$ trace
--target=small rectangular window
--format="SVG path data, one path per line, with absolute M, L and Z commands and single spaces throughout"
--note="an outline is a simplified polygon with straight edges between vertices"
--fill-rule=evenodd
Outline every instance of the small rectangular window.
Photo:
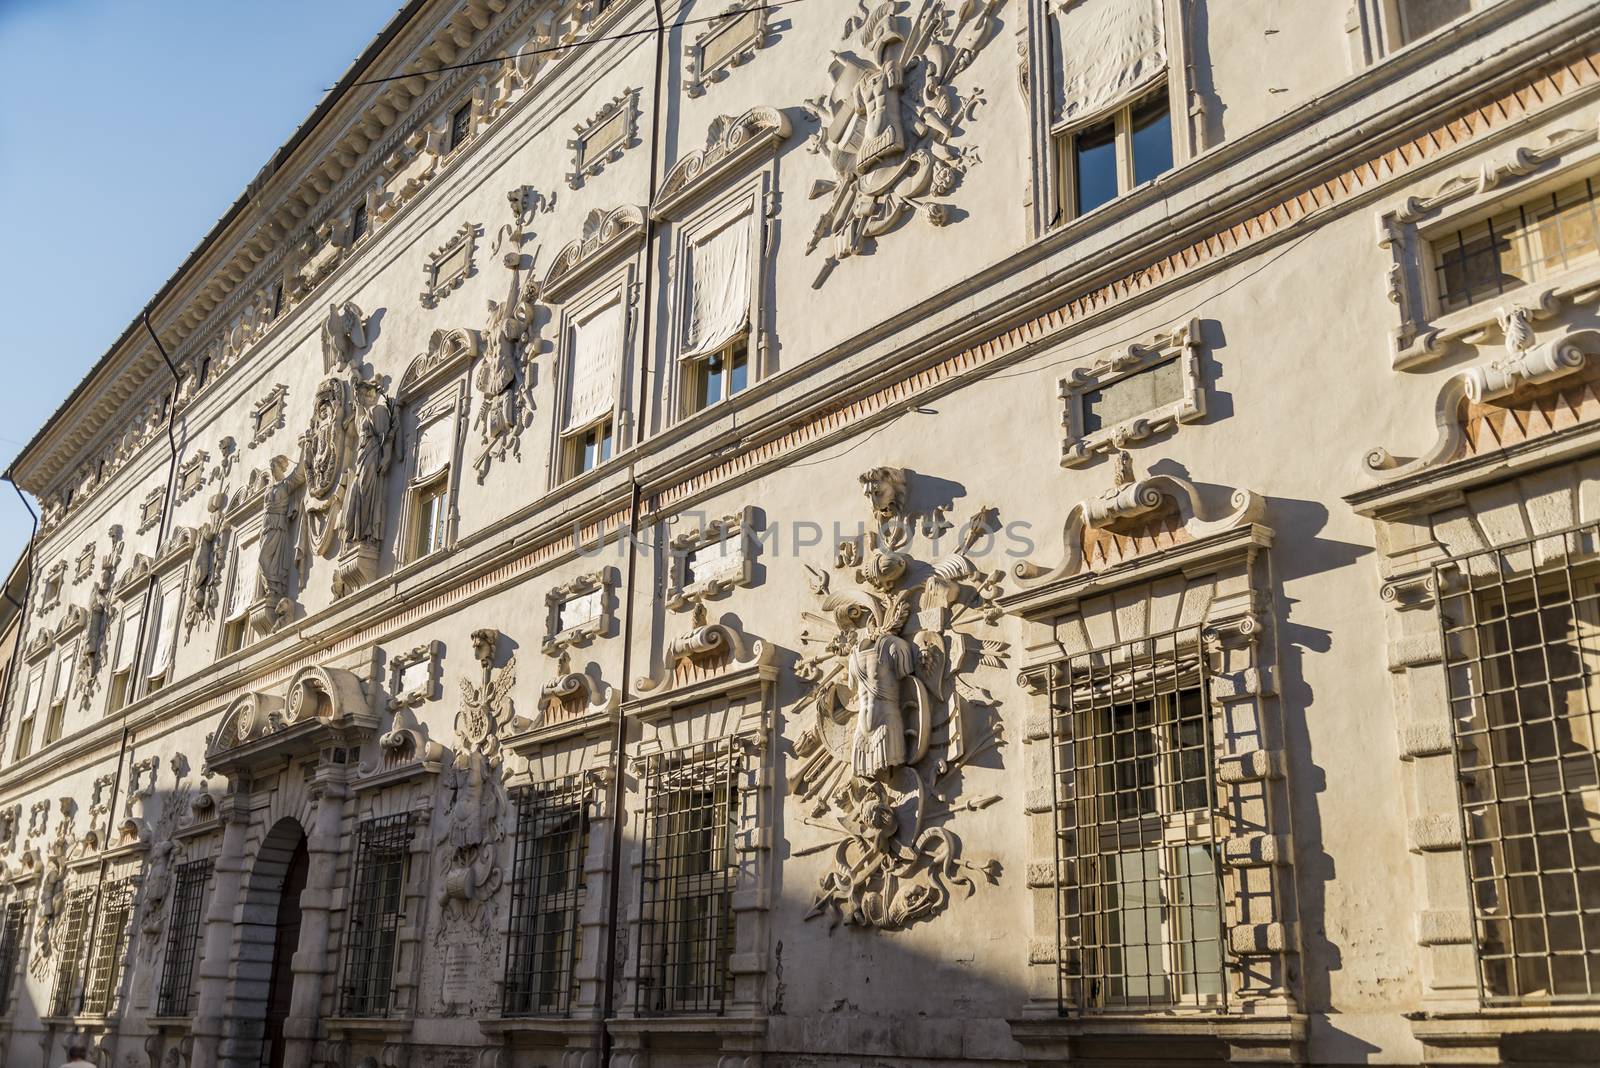
M 451 151 L 455 151 L 464 145 L 471 133 L 472 113 L 472 106 L 470 100 L 457 108 L 451 117 L 450 136 L 450 145 Z
M 688 370 L 690 385 L 689 398 L 692 411 L 699 411 L 741 392 L 748 386 L 748 342 L 746 336 L 740 336 L 724 348 L 707 356 L 691 361 Z
M 369 227 L 368 209 L 366 204 L 363 200 L 357 202 L 352 208 L 350 231 L 350 244 L 354 244 L 368 233 Z
M 404 921 L 404 892 L 412 832 L 409 813 L 364 820 L 359 827 L 351 904 L 347 915 L 346 948 L 341 1003 L 341 1015 L 353 1017 L 383 1017 L 389 1012 L 393 990 L 393 974 L 399 929 Z
M 413 542 L 413 559 L 419 559 L 445 547 L 448 515 L 448 478 L 439 477 L 415 490 L 415 526 Z
M 733 978 L 728 966 L 736 933 L 731 901 L 738 874 L 735 850 L 740 819 L 743 755 L 739 748 L 724 741 L 646 757 L 641 777 L 643 788 L 643 836 L 641 874 L 641 918 L 636 1012 L 640 1015 L 724 1012 Z
M 1511 290 L 1541 282 L 1571 270 L 1591 267 L 1600 260 L 1600 212 L 1596 194 L 1600 179 L 1588 178 L 1569 184 L 1466 227 L 1430 237 L 1440 309 L 1445 313 L 1494 299 Z
M 207 858 L 188 862 L 178 867 L 175 872 L 166 951 L 163 967 L 159 1001 L 159 1015 L 165 1017 L 180 1017 L 189 1014 L 193 993 L 194 968 L 202 927 L 202 905 L 205 889 L 211 877 L 214 862 Z
M 1078 217 L 1088 213 L 1171 170 L 1174 165 L 1173 134 L 1167 88 L 1163 82 L 1160 88 L 1086 125 L 1081 125 L 1057 134 L 1057 171 L 1061 200 L 1057 216 L 1063 219 Z
M 575 965 L 579 949 L 579 916 L 585 897 L 584 865 L 588 834 L 587 811 L 590 790 L 580 776 L 529 787 L 518 795 L 515 858 L 511 880 L 511 915 L 503 1010 L 507 1016 L 568 1015 L 576 992 Z

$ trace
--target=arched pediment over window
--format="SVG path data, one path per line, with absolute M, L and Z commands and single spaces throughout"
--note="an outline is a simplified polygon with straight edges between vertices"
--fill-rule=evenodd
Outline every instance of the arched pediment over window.
M 217 730 L 207 738 L 206 770 L 225 774 L 316 752 L 325 747 L 356 748 L 379 724 L 360 678 L 348 670 L 313 665 L 297 672 L 282 695 L 251 691 L 240 695 L 224 710 Z

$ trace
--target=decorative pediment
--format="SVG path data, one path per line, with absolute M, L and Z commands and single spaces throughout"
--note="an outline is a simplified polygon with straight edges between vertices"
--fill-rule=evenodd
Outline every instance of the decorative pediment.
M 1092 579 L 1204 542 L 1231 531 L 1250 529 L 1261 519 L 1265 501 L 1251 490 L 1235 489 L 1226 508 L 1213 511 L 1205 507 L 1195 486 L 1181 477 L 1165 475 L 1136 476 L 1128 453 L 1116 453 L 1113 487 L 1074 506 L 1068 514 L 1063 531 L 1063 559 L 1054 568 L 1023 561 L 1014 570 L 1023 587 L 1022 601 L 1031 601 L 1030 594 L 1067 584 L 1097 585 Z
M 771 644 L 758 639 L 749 640 L 734 623 L 707 623 L 704 605 L 695 608 L 694 624 L 687 632 L 668 642 L 660 670 L 652 677 L 640 677 L 634 682 L 639 693 L 650 695 L 652 706 L 657 698 L 671 697 L 670 704 L 678 704 L 751 681 L 773 681 L 776 677 L 776 650 Z
M 314 752 L 326 743 L 355 747 L 363 735 L 376 729 L 378 725 L 360 678 L 347 670 L 315 666 L 297 672 L 282 696 L 258 692 L 243 693 L 225 710 L 218 729 L 208 737 L 205 770 L 223 772 L 289 756 Z
M 1363 473 L 1380 484 L 1393 485 L 1440 474 L 1442 469 L 1554 436 L 1600 418 L 1600 344 L 1600 330 L 1580 330 L 1537 344 L 1531 327 L 1532 311 L 1519 306 L 1497 312 L 1505 337 L 1504 354 L 1447 378 L 1435 400 L 1433 414 L 1438 435 L 1432 445 L 1417 457 L 1403 462 L 1381 446 L 1363 456 Z
M 545 276 L 541 289 L 543 299 L 559 303 L 593 273 L 614 262 L 625 253 L 636 249 L 643 240 L 644 218 L 641 208 L 631 205 L 624 205 L 607 211 L 593 209 L 585 221 L 581 237 L 565 245 L 555 258 Z
M 615 714 L 620 704 L 620 695 L 616 688 L 593 679 L 588 673 L 559 669 L 557 674 L 541 687 L 538 713 L 531 728 L 536 732 L 545 732 L 597 717 L 609 717 Z M 564 656 L 559 664 L 560 669 L 568 667 L 568 660 Z
M 755 107 L 736 118 L 724 115 L 713 120 L 709 128 L 705 149 L 688 153 L 669 170 L 651 209 L 652 216 L 657 219 L 670 215 L 710 191 L 726 176 L 740 172 L 754 159 L 775 154 L 779 146 L 792 134 L 790 120 L 777 108 Z
M 370 790 L 405 782 L 425 774 L 437 775 L 442 771 L 450 753 L 443 745 L 429 738 L 426 725 L 419 721 L 412 707 L 403 704 L 397 707 L 389 730 L 379 736 L 377 762 L 362 762 L 356 782 L 357 789 Z
M 113 592 L 119 595 L 124 594 L 138 586 L 142 582 L 147 579 L 153 569 L 153 561 L 146 553 L 136 552 L 128 567 L 120 577 L 114 588 Z
M 401 377 L 396 397 L 402 402 L 426 393 L 439 381 L 477 358 L 481 350 L 481 337 L 475 329 L 440 329 L 433 330 L 426 351 L 414 357 Z

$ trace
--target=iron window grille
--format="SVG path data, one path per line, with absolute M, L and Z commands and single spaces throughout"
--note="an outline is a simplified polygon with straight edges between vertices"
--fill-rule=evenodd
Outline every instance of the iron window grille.
M 1480 996 L 1486 1005 L 1593 1001 L 1600 993 L 1600 750 L 1596 743 L 1600 690 L 1600 525 L 1592 524 L 1444 561 L 1434 569 L 1447 687 Z
M 527 787 L 516 794 L 517 822 L 511 893 L 510 939 L 507 956 L 503 1006 L 505 1016 L 569 1015 L 576 992 L 575 966 L 579 950 L 578 921 L 586 891 L 584 869 L 588 832 L 589 785 L 580 775 Z
M 643 829 L 640 899 L 641 907 L 636 1004 L 637 1015 L 722 1014 L 733 985 L 729 965 L 734 939 L 732 898 L 738 875 L 736 841 L 744 795 L 739 786 L 745 765 L 742 747 L 724 740 L 646 756 L 642 761 Z
M 1052 671 L 1050 687 L 1056 888 L 1058 1003 L 1062 1012 L 1184 1007 L 1226 1011 L 1227 991 L 1219 841 L 1222 818 L 1217 806 L 1212 718 L 1208 710 L 1206 667 L 1200 628 L 1187 629 L 1071 657 Z
M 0 1016 L 9 1008 L 13 984 L 19 964 L 29 911 L 29 903 L 25 900 L 11 901 L 6 905 L 3 918 L 3 924 L 0 928 Z
M 110 1013 L 115 1003 L 127 951 L 137 880 L 131 876 L 125 876 L 103 884 L 98 922 L 93 942 L 88 980 L 84 994 L 82 1011 L 86 1014 L 103 1015 Z
M 58 944 L 60 953 L 50 1004 L 51 1017 L 64 1017 L 73 1015 L 76 1008 L 82 974 L 84 950 L 96 888 L 93 884 L 78 886 L 68 891 L 58 921 L 61 925 L 62 936 Z
M 193 975 L 200 935 L 204 892 L 212 874 L 213 861 L 209 858 L 187 862 L 176 869 L 174 882 L 173 901 L 159 997 L 159 1015 L 165 1017 L 185 1016 L 189 1013 L 193 994 Z
M 412 832 L 410 812 L 365 820 L 359 825 L 354 887 L 350 911 L 342 988 L 341 1014 L 348 1017 L 385 1017 L 390 1010 L 397 939 L 400 926 L 404 922 L 403 897 Z

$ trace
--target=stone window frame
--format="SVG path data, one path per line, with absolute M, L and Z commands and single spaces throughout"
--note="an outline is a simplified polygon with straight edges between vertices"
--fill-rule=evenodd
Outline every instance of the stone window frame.
M 678 610 L 724 595 L 737 587 L 753 586 L 759 541 L 755 534 L 755 507 L 747 505 L 739 511 L 711 518 L 694 528 L 674 536 L 668 543 L 668 579 L 665 600 L 667 607 Z M 690 581 L 689 562 L 694 552 L 725 540 L 739 543 L 742 564 L 733 577 L 701 581 Z M 690 517 L 695 513 L 683 513 L 680 518 Z
M 140 502 L 136 532 L 142 534 L 155 527 L 161 522 L 165 512 L 166 494 L 165 487 L 156 487 L 149 491 Z
M 59 560 L 45 571 L 41 579 L 39 613 L 44 614 L 60 604 L 69 564 L 64 560 Z
M 1058 379 L 1058 395 L 1062 403 L 1062 430 L 1061 465 L 1069 468 L 1088 464 L 1100 455 L 1107 455 L 1181 424 L 1203 421 L 1207 415 L 1206 388 L 1201 366 L 1202 336 L 1201 321 L 1195 317 L 1183 325 L 1153 335 Z M 1086 433 L 1085 395 L 1172 361 L 1178 361 L 1182 378 L 1182 393 L 1177 401 L 1157 407 L 1095 431 Z
M 232 528 L 232 537 L 225 550 L 226 572 L 220 590 L 221 601 L 218 608 L 217 645 L 216 657 L 220 659 L 246 650 L 259 639 L 252 626 L 251 607 L 255 601 L 254 593 L 246 592 L 246 604 L 237 618 L 230 620 L 226 613 L 230 607 L 227 601 L 246 552 L 259 554 L 260 540 L 264 532 L 264 517 L 260 505 L 260 498 L 256 498 L 251 508 L 249 504 L 228 517 L 227 524 Z M 230 648 L 235 634 L 239 636 L 239 643 Z
M 1473 18 L 1494 5 L 1494 0 L 1469 0 L 1471 7 L 1469 12 L 1434 30 L 1407 41 L 1403 40 L 1400 29 L 1399 0 L 1354 0 L 1348 13 L 1346 31 L 1350 37 L 1351 67 L 1356 73 L 1390 55 L 1436 37 L 1439 33 L 1464 21 Z
M 404 425 L 407 437 L 403 442 L 402 484 L 404 488 L 398 526 L 401 541 L 396 547 L 396 558 L 405 566 L 434 558 L 455 545 L 459 532 L 459 499 L 464 438 L 463 428 L 468 403 L 464 364 L 462 373 L 454 380 L 443 382 L 434 378 L 436 388 L 426 396 L 402 399 Z M 444 483 L 446 518 L 443 543 L 426 553 L 417 552 L 420 494 L 440 482 Z M 418 446 L 423 428 L 450 420 L 449 458 L 442 469 L 422 476 L 417 476 Z
M 638 346 L 635 338 L 640 318 L 636 296 L 640 284 L 632 257 L 608 270 L 561 304 L 556 345 L 555 379 L 556 397 L 552 421 L 552 461 L 548 466 L 552 489 L 591 472 L 577 472 L 572 462 L 572 449 L 581 445 L 583 434 L 565 426 L 572 390 L 573 336 L 577 326 L 614 304 L 620 304 L 624 321 L 610 421 L 612 442 L 610 458 L 597 463 L 592 472 L 614 462 L 630 444 L 632 419 L 629 405 L 630 389 Z M 596 420 L 586 426 L 599 426 L 605 420 Z
M 556 655 L 570 648 L 581 646 L 611 635 L 615 623 L 616 591 L 619 580 L 616 568 L 608 565 L 579 575 L 550 589 L 545 596 L 546 613 L 545 630 L 542 646 L 546 655 Z M 567 602 L 599 591 L 599 611 L 596 616 L 567 628 L 561 628 L 561 610 Z
M 1299 940 L 1297 883 L 1294 874 L 1285 731 L 1277 689 L 1277 642 L 1269 559 L 1274 532 L 1254 520 L 1260 513 L 1247 490 L 1234 493 L 1247 504 L 1221 520 L 1203 520 L 1191 511 L 1193 487 L 1157 478 L 1143 487 L 1174 486 L 1191 499 L 1178 512 L 1193 537 L 1149 556 L 1136 556 L 1095 571 L 1073 550 L 1074 566 L 1043 574 L 1039 581 L 1000 602 L 1028 623 L 1030 654 L 1019 679 L 1034 696 L 1024 729 L 1025 810 L 1030 846 L 1025 877 L 1034 923 L 1028 948 L 1028 1018 L 1011 1021 L 1012 1032 L 1026 1050 L 1057 1049 L 1062 1041 L 1111 1029 L 1135 1043 L 1149 1043 L 1151 1052 L 1185 1040 L 1195 1019 L 1211 1020 L 1218 1033 L 1206 1035 L 1240 1049 L 1276 1048 L 1284 1061 L 1293 1061 L 1304 1037 L 1295 1026 Z M 1104 1013 L 1063 1007 L 1057 947 L 1060 868 L 1055 851 L 1056 808 L 1054 747 L 1060 736 L 1048 699 L 1052 677 L 1068 660 L 1192 626 L 1202 635 L 1213 742 L 1212 787 L 1229 833 L 1219 837 L 1218 865 L 1222 872 L 1225 956 L 1246 966 L 1225 968 L 1226 1010 L 1186 1008 L 1176 1015 L 1166 1006 L 1112 1012 L 1115 1024 L 1100 1022 Z M 1043 570 L 1019 564 L 1020 577 L 1039 577 Z M 1068 520 L 1068 542 L 1085 532 Z
M 428 256 L 424 265 L 424 287 L 418 297 L 424 308 L 435 308 L 440 302 L 462 286 L 466 280 L 476 274 L 477 239 L 482 235 L 482 226 L 469 221 L 465 223 L 437 249 Z M 464 249 L 464 259 L 460 267 L 447 274 L 440 273 L 444 264 Z
M 756 53 L 773 43 L 770 38 L 770 7 L 762 0 L 734 0 L 708 22 L 684 48 L 683 84 L 686 95 L 695 98 L 705 95 L 711 85 L 727 78 L 733 68 L 743 65 L 754 58 Z M 738 24 L 749 17 L 754 24 L 718 59 L 708 65 L 705 60 L 707 46 L 738 30 Z
M 257 447 L 285 425 L 286 413 L 287 384 L 277 383 L 272 386 L 265 395 L 252 406 L 251 415 L 251 430 L 250 447 Z
M 593 116 L 574 127 L 575 138 L 568 141 L 567 147 L 574 152 L 572 170 L 566 177 L 567 186 L 575 190 L 581 188 L 587 179 L 599 175 L 608 164 L 621 158 L 625 151 L 638 143 L 641 88 L 636 87 L 625 90 L 603 105 Z M 621 120 L 620 136 L 603 144 L 591 146 L 591 141 L 607 124 L 620 116 Z
M 88 542 L 83 548 L 75 559 L 73 566 L 73 584 L 79 583 L 93 575 L 95 569 L 96 555 L 96 546 L 94 542 Z
M 1501 153 L 1496 160 L 1445 178 L 1428 195 L 1405 195 L 1377 215 L 1377 246 L 1389 254 L 1385 291 L 1396 315 L 1390 333 L 1392 370 L 1421 368 L 1498 335 L 1495 310 L 1519 305 L 1532 309 L 1535 318 L 1546 319 L 1573 305 L 1591 303 L 1600 296 L 1600 264 L 1574 269 L 1450 312 L 1440 313 L 1431 239 L 1454 232 L 1516 204 L 1586 176 L 1600 177 L 1600 135 L 1592 122 L 1577 130 L 1564 127 L 1525 139 Z
M 1058 141 L 1064 133 L 1112 114 L 1116 107 L 1065 122 L 1056 121 L 1054 111 L 1056 74 L 1053 63 L 1057 13 L 1063 0 L 1026 0 L 1017 22 L 1018 84 L 1024 97 L 1031 140 L 1031 203 L 1027 205 L 1031 233 L 1035 239 L 1053 234 L 1083 218 L 1105 219 L 1103 209 L 1073 219 L 1057 213 L 1057 205 L 1062 202 L 1062 181 L 1058 165 Z M 1211 147 L 1206 121 L 1205 102 L 1189 75 L 1192 32 L 1189 22 L 1190 4 L 1182 0 L 1163 0 L 1168 63 L 1165 81 L 1173 130 L 1173 171 L 1178 170 Z M 1150 192 L 1151 182 L 1113 198 L 1114 205 Z M 1131 97 L 1116 106 L 1121 108 L 1133 102 Z M 1140 98 L 1155 90 L 1152 85 Z
M 391 677 L 389 708 L 394 711 L 404 707 L 415 708 L 438 696 L 441 682 L 443 643 L 436 639 L 392 655 L 389 661 Z M 421 682 L 410 686 L 405 686 L 405 679 L 410 669 L 425 664 L 425 677 Z
M 180 505 L 200 492 L 206 485 L 205 468 L 210 458 L 208 451 L 201 449 L 180 464 L 175 485 L 175 503 Z
M 147 613 L 159 602 L 162 614 L 155 629 L 148 629 L 140 656 L 140 679 L 139 696 L 145 696 L 169 686 L 176 677 L 176 665 L 185 607 L 185 596 L 188 591 L 188 546 L 186 542 L 179 551 L 169 552 L 154 563 L 152 570 L 159 592 L 159 601 L 152 597 L 147 607 Z M 155 655 L 159 645 L 161 629 L 171 627 L 172 639 L 167 666 L 159 681 L 153 672 Z

